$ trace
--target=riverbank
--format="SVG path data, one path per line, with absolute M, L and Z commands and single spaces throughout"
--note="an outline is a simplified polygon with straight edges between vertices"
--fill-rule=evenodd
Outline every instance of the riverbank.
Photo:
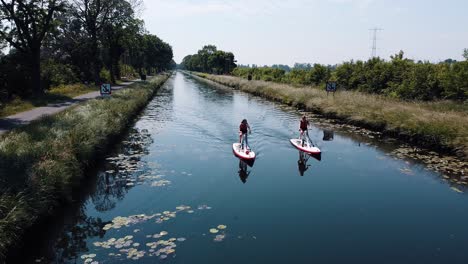
M 316 88 L 310 87 L 296 87 L 288 85 L 262 81 L 249 81 L 238 77 L 226 76 L 219 76 L 200 73 L 195 73 L 195 75 L 224 85 L 273 100 L 288 104 L 329 118 L 336 119 L 342 122 L 366 128 L 375 131 L 381 132 L 385 135 L 398 138 L 410 143 L 441 152 L 455 155 L 464 162 L 468 160 L 468 115 L 465 111 L 437 110 L 426 103 L 406 102 L 379 96 L 347 91 L 339 91 L 334 96 Z
M 2 189 L 0 196 L 0 263 L 10 248 L 19 242 L 25 230 L 52 213 L 57 206 L 71 201 L 73 192 L 83 179 L 84 172 L 92 167 L 134 120 L 133 119 L 146 105 L 171 74 L 164 74 L 153 78 L 148 82 L 135 83 L 127 88 L 115 92 L 111 98 L 91 100 L 52 116 L 48 116 L 23 127 L 14 130 L 0 137 L 0 186 L 8 186 L 8 189 Z

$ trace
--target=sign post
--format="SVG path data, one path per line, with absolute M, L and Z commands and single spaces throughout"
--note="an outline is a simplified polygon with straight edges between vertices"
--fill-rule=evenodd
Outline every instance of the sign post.
M 101 96 L 110 96 L 112 92 L 111 87 L 111 85 L 109 84 L 102 84 L 100 88 L 100 92 Z
M 331 91 L 332 92 L 334 97 L 334 95 L 337 89 L 337 83 L 335 82 L 327 82 L 326 87 L 327 97 Z

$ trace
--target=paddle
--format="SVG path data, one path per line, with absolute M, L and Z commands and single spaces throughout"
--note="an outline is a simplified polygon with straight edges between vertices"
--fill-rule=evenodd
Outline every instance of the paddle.
M 308 138 L 313 147 L 315 147 L 315 146 L 308 133 L 308 131 L 306 131 L 307 138 Z

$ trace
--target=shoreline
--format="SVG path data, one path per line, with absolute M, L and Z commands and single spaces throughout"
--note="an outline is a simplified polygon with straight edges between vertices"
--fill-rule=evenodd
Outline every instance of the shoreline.
M 0 137 L 0 173 L 6 172 L 0 180 L 3 186 L 9 186 L 9 190 L 1 190 L 0 199 L 0 263 L 21 244 L 21 240 L 29 230 L 44 219 L 52 216 L 57 209 L 73 201 L 73 197 L 84 180 L 85 173 L 93 168 L 100 156 L 104 155 L 112 148 L 112 144 L 125 133 L 138 115 L 154 97 L 159 89 L 165 84 L 172 74 L 163 74 L 144 82 L 136 83 L 114 93 L 110 99 L 94 99 L 78 105 L 52 116 L 47 116 L 28 125 L 16 129 Z
M 420 160 L 432 170 L 442 173 L 446 179 L 448 178 L 454 182 L 466 181 L 466 172 L 468 168 L 468 142 L 463 141 L 463 136 L 458 138 L 463 146 L 456 148 L 449 144 L 443 144 L 441 138 L 434 138 L 434 135 L 428 134 L 418 134 L 410 130 L 406 130 L 404 126 L 400 127 L 390 128 L 385 119 L 377 116 L 378 122 L 366 120 L 363 116 L 355 116 L 345 115 L 322 108 L 318 105 L 312 104 L 320 100 L 336 102 L 334 100 L 346 92 L 337 92 L 334 99 L 332 95 L 328 99 L 325 91 L 321 91 L 313 88 L 303 87 L 294 87 L 282 84 L 260 81 L 248 81 L 238 77 L 226 76 L 216 76 L 203 73 L 189 72 L 184 72 L 196 78 L 216 85 L 220 85 L 252 94 L 266 99 L 284 104 L 326 119 L 338 124 L 348 125 L 378 133 L 383 137 L 400 140 L 404 143 L 411 144 L 407 148 L 398 150 L 395 155 L 399 157 L 403 157 Z M 308 92 L 321 97 L 308 100 L 304 93 Z M 363 95 L 366 99 L 374 97 L 379 101 L 380 97 L 371 95 Z M 461 122 L 453 125 L 467 126 Z M 353 92 L 345 95 L 351 96 L 357 93 Z M 433 154 L 440 154 L 440 157 L 435 158 Z M 412 103 L 401 103 L 407 105 Z M 452 175 L 449 178 L 446 174 Z M 287 93 L 291 90 L 291 94 Z

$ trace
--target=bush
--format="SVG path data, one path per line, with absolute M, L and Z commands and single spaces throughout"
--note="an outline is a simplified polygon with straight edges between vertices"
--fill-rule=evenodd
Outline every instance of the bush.
M 256 80 L 272 81 L 300 85 L 313 85 L 318 86 L 332 79 L 337 82 L 339 88 L 375 94 L 382 94 L 390 97 L 408 100 L 420 100 L 427 101 L 445 99 L 464 101 L 468 99 L 468 61 L 458 62 L 451 60 L 436 64 L 427 62 L 416 62 L 404 58 L 404 53 L 400 52 L 391 57 L 391 61 L 386 61 L 380 58 L 372 58 L 367 61 L 345 62 L 334 69 L 328 66 L 314 64 L 312 68 L 297 68 L 287 73 L 281 70 L 266 67 L 260 68 L 235 68 L 232 75 L 244 78 L 251 76 Z
M 10 54 L 0 57 L 0 100 L 5 101 L 10 99 L 15 96 L 24 97 L 30 96 L 31 94 L 30 86 L 31 82 L 31 69 L 27 66 L 29 59 L 22 54 L 12 51 Z
M 51 59 L 43 62 L 41 69 L 41 78 L 45 89 L 50 89 L 48 88 L 66 84 L 70 84 L 75 83 L 79 81 L 78 77 L 75 75 L 75 71 L 73 70 L 71 65 L 63 64 L 56 62 Z
M 111 81 L 111 76 L 110 71 L 105 68 L 102 68 L 99 75 L 100 77 L 101 82 L 106 83 L 110 83 Z

